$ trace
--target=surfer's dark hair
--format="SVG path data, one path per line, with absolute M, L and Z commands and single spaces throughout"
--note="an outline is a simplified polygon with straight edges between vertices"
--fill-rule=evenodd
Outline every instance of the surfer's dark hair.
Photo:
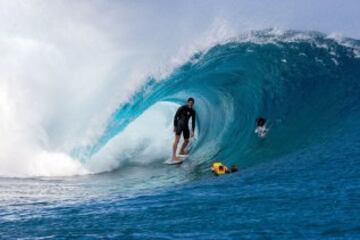
M 187 102 L 192 101 L 194 104 L 195 102 L 194 98 L 190 97 L 189 97 L 187 101 Z
M 266 122 L 266 119 L 262 117 L 260 117 L 256 119 L 257 126 L 264 126 Z

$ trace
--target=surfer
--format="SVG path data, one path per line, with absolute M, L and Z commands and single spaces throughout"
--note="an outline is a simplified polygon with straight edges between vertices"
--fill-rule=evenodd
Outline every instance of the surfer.
M 262 117 L 260 117 L 256 119 L 256 124 L 257 128 L 256 126 L 255 132 L 258 136 L 259 137 L 261 138 L 265 138 L 269 129 L 266 126 L 266 119 Z
M 179 153 L 181 155 L 186 155 L 188 154 L 188 150 L 186 148 L 189 142 L 189 137 L 194 137 L 195 123 L 195 116 L 196 114 L 194 109 L 193 108 L 194 102 L 195 102 L 194 98 L 190 97 L 187 101 L 187 104 L 180 107 L 177 111 L 174 118 L 174 124 L 175 140 L 173 144 L 173 150 L 172 159 L 175 161 L 179 161 L 180 159 L 176 154 L 177 148 L 180 138 L 181 134 L 183 134 L 184 139 L 184 143 L 183 143 Z M 192 118 L 192 130 L 190 134 L 188 123 L 190 118 Z

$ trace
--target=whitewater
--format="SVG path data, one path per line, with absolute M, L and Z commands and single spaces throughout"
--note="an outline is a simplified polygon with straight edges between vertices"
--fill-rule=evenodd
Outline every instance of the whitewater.
M 352 11 L 354 2 L 350 1 L 341 8 L 341 1 L 333 1 L 330 10 L 341 12 L 337 23 L 309 8 L 307 3 L 280 3 L 280 8 L 271 8 L 269 3 L 227 1 L 222 5 L 215 2 L 205 3 L 131 3 L 69 2 L 63 1 L 27 3 L 15 1 L 2 3 L 0 43 L 0 217 L 0 228 L 3 238 L 40 238 L 191 239 L 355 239 L 360 236 L 359 206 L 360 129 L 357 125 L 360 114 L 360 43 L 355 21 L 348 22 L 341 17 L 358 19 L 358 13 Z M 162 164 L 170 157 L 173 138 L 173 118 L 176 111 L 190 96 L 195 98 L 197 117 L 195 138 L 190 141 L 190 156 L 181 166 L 175 167 Z M 209 170 L 214 159 L 229 165 L 237 165 L 240 172 L 215 178 Z M 266 140 L 261 140 L 254 133 L 255 121 L 260 116 L 267 118 L 270 131 Z M 290 17 L 283 12 L 304 9 L 304 14 Z M 178 9 L 183 22 L 170 13 Z M 313 8 L 324 7 L 319 2 Z M 346 14 L 337 9 L 347 9 Z M 170 32 L 175 27 L 179 33 Z M 205 14 L 198 15 L 200 8 Z

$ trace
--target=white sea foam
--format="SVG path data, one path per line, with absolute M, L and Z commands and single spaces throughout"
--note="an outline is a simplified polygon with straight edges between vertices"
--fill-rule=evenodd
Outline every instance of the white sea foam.
M 173 124 L 172 120 L 178 105 L 173 103 L 159 102 L 146 111 L 137 119 L 130 123 L 124 131 L 112 139 L 96 154 L 86 163 L 86 167 L 93 172 L 100 172 L 109 171 L 120 168 L 129 162 L 137 164 L 148 164 L 153 161 L 165 159 L 171 157 L 171 147 L 173 140 Z

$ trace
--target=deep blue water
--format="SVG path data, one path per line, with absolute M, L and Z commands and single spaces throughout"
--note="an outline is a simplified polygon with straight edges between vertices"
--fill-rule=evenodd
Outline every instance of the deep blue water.
M 111 172 L 85 176 L 42 178 L 0 178 L 0 226 L 1 238 L 55 238 L 182 239 L 360 239 L 360 129 L 358 125 L 360 114 L 360 73 L 359 42 L 349 39 L 341 43 L 317 33 L 307 33 L 305 39 L 295 39 L 300 33 L 290 32 L 276 39 L 265 31 L 256 33 L 254 39 L 246 41 L 240 39 L 217 45 L 204 52 L 197 53 L 187 62 L 162 81 L 151 79 L 127 104 L 119 106 L 118 110 L 110 117 L 108 126 L 104 134 L 95 145 L 73 151 L 85 161 L 98 153 L 133 121 L 158 102 L 168 102 L 181 103 L 188 95 L 195 96 L 198 116 L 198 140 L 192 145 L 190 158 L 180 167 L 162 165 L 163 159 L 155 159 L 149 164 L 143 165 L 129 164 Z M 226 164 L 238 164 L 240 172 L 218 177 L 212 176 L 209 170 L 210 162 L 218 158 Z M 267 139 L 261 141 L 253 134 L 255 118 L 260 115 L 265 116 L 271 124 L 271 130 Z
M 209 173 L 181 184 L 174 183 L 168 187 L 157 187 L 150 189 L 144 189 L 134 194 L 124 190 L 122 172 L 117 172 L 94 176 L 51 179 L 1 179 L 1 238 L 25 238 L 29 237 L 50 238 L 71 238 L 76 237 L 138 239 L 167 239 L 171 238 L 190 239 L 358 239 L 360 235 L 360 174 L 360 139 L 357 132 L 325 144 L 320 144 L 282 157 L 274 161 L 247 168 L 239 172 L 221 177 L 212 177 Z M 177 174 L 184 175 L 185 162 L 184 167 L 171 169 Z M 126 170 L 131 173 L 140 170 L 135 168 Z M 155 178 L 146 180 L 150 182 L 158 180 Z M 328 149 L 337 149 L 330 153 Z

